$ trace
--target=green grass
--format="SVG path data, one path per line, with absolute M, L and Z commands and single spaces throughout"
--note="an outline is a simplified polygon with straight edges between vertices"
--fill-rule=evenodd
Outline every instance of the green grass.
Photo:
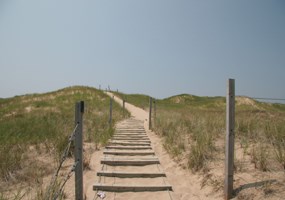
M 24 173 L 31 173 L 26 168 L 35 168 L 39 166 L 38 161 L 30 162 L 26 162 L 26 160 L 33 160 L 28 153 L 32 146 L 40 156 L 41 153 L 48 153 L 55 157 L 55 159 L 59 159 L 68 141 L 68 137 L 74 129 L 74 117 L 75 103 L 81 100 L 85 102 L 85 111 L 83 116 L 84 138 L 85 142 L 94 142 L 97 147 L 106 144 L 107 140 L 113 135 L 113 127 L 110 127 L 108 122 L 109 116 L 109 106 L 110 98 L 101 91 L 94 88 L 77 86 L 67 88 L 53 92 L 42 94 L 34 94 L 5 99 L 0 99 L 0 181 L 8 183 L 18 181 L 27 182 L 27 177 Z M 114 102 L 113 107 L 113 125 L 117 121 L 123 119 L 123 113 L 122 108 Z M 28 179 L 38 179 L 39 173 L 35 173 L 34 177 Z M 0 183 L 0 195 L 3 190 Z

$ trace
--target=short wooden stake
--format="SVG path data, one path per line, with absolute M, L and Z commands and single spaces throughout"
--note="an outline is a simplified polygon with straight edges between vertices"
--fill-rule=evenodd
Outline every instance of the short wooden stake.
M 153 129 L 152 128 L 152 118 L 151 120 L 152 116 L 152 97 L 150 97 L 149 100 L 149 130 Z
M 229 79 L 228 82 L 227 95 L 226 99 L 227 103 L 226 110 L 226 142 L 225 151 L 226 155 L 225 162 L 225 187 L 224 185 L 225 200 L 230 200 L 228 199 L 232 198 L 233 192 L 233 185 L 234 165 L 234 140 L 235 132 L 234 134 L 235 124 L 235 80 L 233 79 Z
M 83 200 L 83 119 L 84 107 L 84 103 L 82 100 L 81 102 L 77 102 L 75 106 L 75 124 L 78 125 L 75 136 L 75 148 L 74 152 L 76 165 L 75 170 L 75 194 L 76 200 Z

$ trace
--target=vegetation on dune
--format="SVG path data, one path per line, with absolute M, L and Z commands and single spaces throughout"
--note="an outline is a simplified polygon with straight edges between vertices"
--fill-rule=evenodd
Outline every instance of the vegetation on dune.
M 132 104 L 136 106 L 144 109 L 145 110 L 149 108 L 149 96 L 141 94 L 125 94 L 118 92 L 114 92 L 112 91 L 113 94 L 126 101 L 127 102 Z
M 83 119 L 84 135 L 84 140 L 88 142 L 94 142 L 96 146 L 105 144 L 113 133 L 113 127 L 110 127 L 108 122 L 109 116 L 109 108 L 110 98 L 101 91 L 94 88 L 86 87 L 76 86 L 44 94 L 37 94 L 27 95 L 6 99 L 0 99 L 0 182 L 6 182 L 4 186 L 0 185 L 0 197 L 8 183 L 22 182 L 26 182 L 30 180 L 36 181 L 47 173 L 51 173 L 51 169 L 49 169 L 47 163 L 39 161 L 31 157 L 36 152 L 38 158 L 43 153 L 48 153 L 58 161 L 68 141 L 69 136 L 75 127 L 74 118 L 75 103 L 81 101 L 85 101 L 85 110 Z M 113 104 L 113 118 L 114 122 L 123 119 L 123 112 L 121 107 L 117 104 Z M 27 162 L 27 160 L 35 160 L 32 162 Z M 46 169 L 43 165 L 47 165 Z
M 216 153 L 224 151 L 224 146 L 219 143 L 224 143 L 225 131 L 226 99 L 223 97 L 200 97 L 192 95 L 183 94 L 156 101 L 156 107 L 157 111 L 154 123 L 154 128 L 155 132 L 164 138 L 164 145 L 165 149 L 178 159 L 187 158 L 187 165 L 193 172 L 205 169 L 209 163 L 213 161 Z M 262 103 L 246 97 L 236 97 L 236 144 L 239 144 L 243 149 L 245 154 L 250 155 L 251 161 L 258 170 L 265 171 L 281 168 L 285 170 L 285 104 L 279 104 Z M 130 99 L 128 95 L 119 94 L 126 97 L 132 103 L 139 102 L 144 108 L 148 106 L 148 97 L 134 96 Z

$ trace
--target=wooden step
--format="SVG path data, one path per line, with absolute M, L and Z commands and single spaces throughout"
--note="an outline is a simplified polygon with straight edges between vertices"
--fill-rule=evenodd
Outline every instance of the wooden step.
M 132 146 L 150 146 L 150 143 L 146 143 L 132 142 L 110 142 L 107 144 L 112 145 L 117 145 Z
M 113 149 L 128 150 L 139 150 L 152 149 L 152 147 L 150 146 L 107 146 L 104 148 L 109 149 Z
M 113 138 L 114 137 L 147 137 L 147 138 L 149 137 L 145 134 L 114 134 Z
M 111 139 L 114 140 L 149 140 L 149 138 L 147 137 L 133 137 L 127 136 L 119 137 L 121 136 L 117 137 L 119 136 L 115 136 Z
M 119 158 L 107 159 L 105 158 L 101 160 L 101 164 L 104 164 L 114 166 L 141 166 L 155 164 L 160 164 L 159 160 L 157 158 L 153 158 L 143 159 L 144 158 L 136 159 L 129 159 L 131 158 L 125 159 L 117 159 Z
M 153 155 L 156 153 L 153 151 L 114 151 L 107 150 L 103 151 L 104 154 L 111 155 L 124 155 L 128 156 L 143 155 Z
M 97 176 L 115 177 L 122 178 L 151 178 L 162 177 L 166 177 L 165 173 L 161 172 L 150 173 L 134 172 L 129 172 L 111 171 L 99 171 L 98 173 L 97 171 Z
M 168 185 L 133 185 L 135 186 L 123 185 L 115 184 L 111 185 L 103 184 L 100 183 L 98 184 L 93 185 L 93 190 L 95 191 L 99 190 L 103 191 L 118 192 L 136 192 L 153 191 L 172 191 L 172 186 Z
M 113 138 L 114 137 L 134 137 L 132 138 L 140 137 L 144 137 L 148 138 L 149 137 L 145 134 L 114 134 Z
M 112 140 L 118 140 L 122 141 L 120 140 L 125 141 L 130 141 L 143 142 L 150 143 L 150 140 L 148 139 L 140 139 L 134 138 L 136 139 L 130 138 L 112 138 Z
M 115 133 L 146 133 L 146 131 L 144 130 L 116 130 Z
M 126 139 L 120 140 L 113 139 L 110 141 L 118 141 L 123 142 L 121 141 L 132 142 L 139 142 L 146 143 L 150 143 L 152 142 L 148 139 L 149 140 L 137 140 L 139 139 L 135 140 L 130 140 Z

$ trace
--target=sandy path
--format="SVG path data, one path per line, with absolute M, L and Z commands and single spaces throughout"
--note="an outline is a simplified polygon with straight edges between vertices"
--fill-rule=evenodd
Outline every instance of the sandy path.
M 151 141 L 153 149 L 156 155 L 159 159 L 161 164 L 162 170 L 166 173 L 168 182 L 173 188 L 173 193 L 172 195 L 173 199 L 182 200 L 187 200 L 191 199 L 195 200 L 202 199 L 208 200 L 215 199 L 223 199 L 223 195 L 220 193 L 214 193 L 211 187 L 204 186 L 202 190 L 200 185 L 201 181 L 201 176 L 192 174 L 189 170 L 181 168 L 170 156 L 164 149 L 162 145 L 163 143 L 161 138 L 157 136 L 154 132 L 148 130 L 148 112 L 140 108 L 134 106 L 128 103 L 125 103 L 125 107 L 131 114 L 135 119 L 142 120 L 144 124 L 145 129 Z M 108 95 L 112 97 L 114 96 L 115 101 L 122 105 L 122 100 L 111 93 L 107 92 Z

